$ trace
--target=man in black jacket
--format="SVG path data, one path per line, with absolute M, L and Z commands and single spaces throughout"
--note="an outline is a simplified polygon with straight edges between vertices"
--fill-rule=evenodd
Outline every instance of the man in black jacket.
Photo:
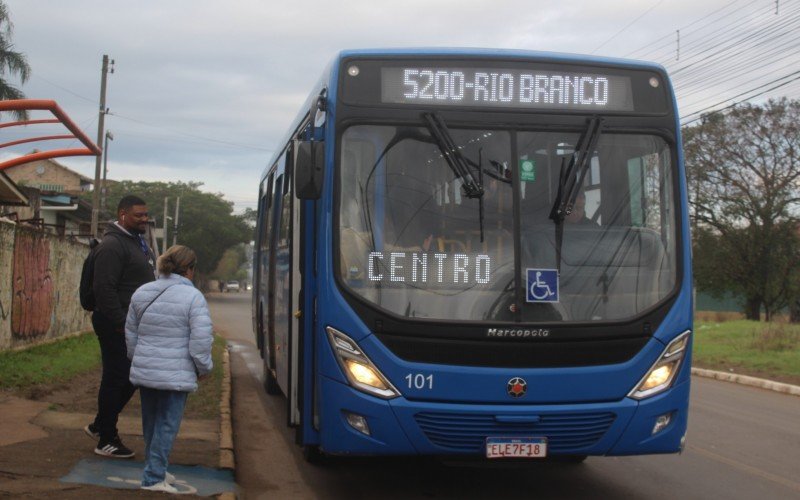
M 85 432 L 99 441 L 94 451 L 98 455 L 115 458 L 131 458 L 135 454 L 120 441 L 117 429 L 118 416 L 136 390 L 129 380 L 130 362 L 127 357 L 125 338 L 125 323 L 132 294 L 141 285 L 154 280 L 154 256 L 143 237 L 147 227 L 148 213 L 145 201 L 136 196 L 128 195 L 120 200 L 117 210 L 118 220 L 107 228 L 95 255 L 93 288 L 96 304 L 92 317 L 92 323 L 100 344 L 102 359 L 102 376 L 98 397 L 98 411 L 94 422 L 84 428 Z

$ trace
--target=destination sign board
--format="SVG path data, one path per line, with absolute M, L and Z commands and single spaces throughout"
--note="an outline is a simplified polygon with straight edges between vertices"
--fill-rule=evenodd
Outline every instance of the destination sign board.
M 634 109 L 634 101 L 630 77 L 596 72 L 570 72 L 501 68 L 404 66 L 400 67 L 382 67 L 381 72 L 381 103 L 400 104 L 511 108 L 524 109 L 585 110 L 610 111 L 630 111 Z
M 555 60 L 544 57 L 517 58 L 450 56 L 426 56 L 396 55 L 349 57 L 341 61 L 337 99 L 345 107 L 336 112 L 343 118 L 361 113 L 353 107 L 370 107 L 397 110 L 398 116 L 421 109 L 439 108 L 445 110 L 484 111 L 494 113 L 578 114 L 667 116 L 674 112 L 668 78 L 659 68 L 610 61 L 578 60 Z

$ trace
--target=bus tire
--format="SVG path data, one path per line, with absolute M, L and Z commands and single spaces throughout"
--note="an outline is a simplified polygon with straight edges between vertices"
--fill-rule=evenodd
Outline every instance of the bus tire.
M 266 359 L 263 363 L 264 367 L 264 387 L 267 394 L 272 395 L 278 395 L 282 394 L 281 390 L 273 373 L 269 367 Z
M 318 445 L 303 445 L 302 450 L 304 460 L 308 463 L 314 465 L 322 465 L 326 462 L 327 456 L 326 454 L 322 452 Z

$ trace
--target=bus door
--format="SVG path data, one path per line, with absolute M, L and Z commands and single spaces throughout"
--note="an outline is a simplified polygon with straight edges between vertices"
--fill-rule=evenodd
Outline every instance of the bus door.
M 301 330 L 299 314 L 294 313 L 300 309 L 299 294 L 300 290 L 299 211 L 293 191 L 293 184 L 291 176 L 293 164 L 292 155 L 286 154 L 280 194 L 276 190 L 276 196 L 280 196 L 276 233 L 276 253 L 274 291 L 274 311 L 275 367 L 278 384 L 289 400 L 288 419 L 290 425 L 298 424 L 300 419 L 298 407 L 299 346 L 298 335 Z
M 256 335 L 257 346 L 263 358 L 269 362 L 264 366 L 272 366 L 269 357 L 271 352 L 265 341 L 265 326 L 267 322 L 266 314 L 267 309 L 266 302 L 269 271 L 270 245 L 270 221 L 274 173 L 270 173 L 261 184 L 259 200 L 259 213 L 261 218 L 257 225 L 257 230 L 253 282 L 253 305 L 254 331 Z
M 301 261 L 304 253 L 300 244 L 302 231 L 300 201 L 295 197 L 292 188 L 295 182 L 291 182 L 289 186 L 289 199 L 292 206 L 291 211 L 292 215 L 291 230 L 292 259 L 291 298 L 290 318 L 292 335 L 290 341 L 290 368 L 289 419 L 289 425 L 299 425 L 301 418 L 301 409 L 299 401 L 303 394 L 300 382 L 300 373 L 302 369 L 301 355 L 302 343 L 299 338 L 303 331 L 301 312 L 302 308 L 301 301 L 302 278 L 301 273 Z
M 264 350 L 265 369 L 271 373 L 265 373 L 265 377 L 275 380 L 276 374 L 276 360 L 277 348 L 275 338 L 275 286 L 277 253 L 276 238 L 278 219 L 283 179 L 283 172 L 273 169 L 269 176 L 265 204 L 265 213 L 263 223 L 267 226 L 262 238 L 260 282 L 259 295 L 264 298 L 260 305 L 262 326 L 265 337 L 262 343 Z

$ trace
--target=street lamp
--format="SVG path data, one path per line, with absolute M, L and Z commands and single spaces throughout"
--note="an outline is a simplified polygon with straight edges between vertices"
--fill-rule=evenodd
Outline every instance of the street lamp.
M 107 168 L 108 146 L 109 140 L 113 141 L 114 139 L 113 133 L 110 131 L 106 131 L 105 136 L 103 152 L 103 172 L 101 193 L 102 193 L 101 209 L 105 211 L 106 205 L 106 200 L 107 188 L 106 184 Z

